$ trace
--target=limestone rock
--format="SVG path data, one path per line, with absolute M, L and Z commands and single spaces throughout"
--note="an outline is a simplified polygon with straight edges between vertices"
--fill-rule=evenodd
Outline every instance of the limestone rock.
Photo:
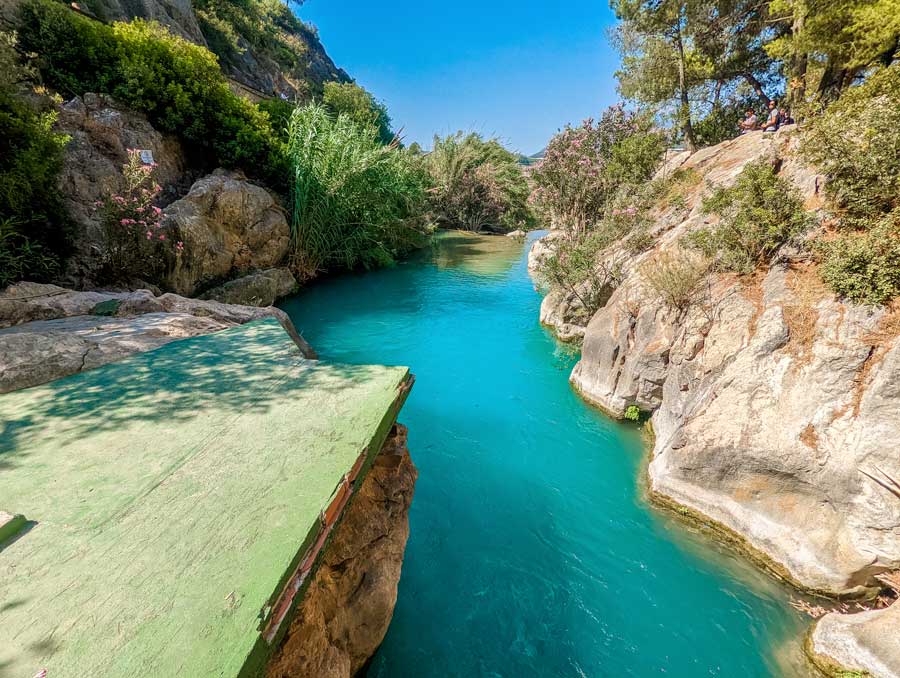
M 552 253 L 554 240 L 560 237 L 560 233 L 555 231 L 550 231 L 545 235 L 535 240 L 528 252 L 527 265 L 529 271 L 533 274 L 538 273 L 542 262 Z
M 203 299 L 208 299 L 230 304 L 236 304 L 261 307 L 270 306 L 277 300 L 294 292 L 298 287 L 298 282 L 288 268 L 276 268 L 252 273 L 235 280 L 230 281 L 201 295 Z
M 505 236 L 513 239 L 517 239 L 521 240 L 525 238 L 527 234 L 524 230 L 516 229 L 506 234 Z
M 185 197 L 169 205 L 164 212 L 164 222 L 176 228 L 184 245 L 184 252 L 169 282 L 176 293 L 192 295 L 201 283 L 226 278 L 255 269 L 265 269 L 278 265 L 286 257 L 290 240 L 290 232 L 284 212 L 275 197 L 262 187 L 252 184 L 241 173 L 218 170 L 196 182 Z
M 387 631 L 396 601 L 404 551 L 409 534 L 408 512 L 412 499 L 417 473 L 406 446 L 406 428 L 396 425 L 340 522 L 280 648 L 270 662 L 267 673 L 268 678 L 350 678 L 356 675 L 378 648 Z
M 701 199 L 711 184 L 728 185 L 748 161 L 767 157 L 800 189 L 811 208 L 820 200 L 821 178 L 798 162 L 791 128 L 772 135 L 752 134 L 671 161 L 662 171 L 671 171 L 675 165 L 698 172 L 701 180 L 686 190 L 680 212 L 655 212 L 655 247 L 623 263 L 623 282 L 586 326 L 581 359 L 572 372 L 572 384 L 589 400 L 619 417 L 630 404 L 651 413 L 656 436 L 649 472 L 652 489 L 659 498 L 687 507 L 743 538 L 748 551 L 782 576 L 803 587 L 830 594 L 871 593 L 875 574 L 900 566 L 900 503 L 861 473 L 878 469 L 900 478 L 900 463 L 895 444 L 900 432 L 900 318 L 884 311 L 842 303 L 829 294 L 808 262 L 786 255 L 764 275 L 744 280 L 725 275 L 714 276 L 686 313 L 668 308 L 651 290 L 641 274 L 642 261 L 676 244 L 683 235 L 702 224 Z M 568 298 L 550 295 L 541 311 L 544 319 L 566 320 Z
M 99 316 L 77 316 L 52 320 L 37 321 L 0 330 L 0 393 L 26 388 L 122 359 L 134 353 L 155 349 L 173 340 L 215 332 L 232 326 L 210 318 L 198 317 L 183 313 L 151 313 L 133 318 L 110 318 Z
M 875 678 L 900 678 L 900 604 L 895 604 L 886 609 L 852 614 L 829 614 L 818 621 L 810 639 L 810 648 L 814 661 L 827 670 L 835 665 Z
M 301 336 L 283 311 L 272 307 L 261 308 L 186 298 L 171 294 L 156 297 L 148 290 L 118 293 L 96 292 L 77 292 L 54 286 L 25 282 L 8 288 L 0 294 L 0 393 L 32 386 L 117 360 L 136 352 L 152 349 L 175 339 L 209 333 L 262 318 L 273 317 L 278 319 L 306 357 L 315 358 L 316 354 Z
M 187 174 L 187 163 L 182 147 L 174 136 L 162 134 L 154 129 L 143 115 L 126 109 L 108 96 L 89 93 L 66 102 L 60 109 L 57 128 L 71 137 L 65 150 L 63 167 L 60 177 L 60 185 L 68 211 L 77 225 L 76 254 L 70 266 L 71 274 L 79 278 L 89 276 L 96 260 L 94 249 L 101 241 L 101 234 L 94 203 L 125 188 L 122 167 L 128 159 L 127 148 L 150 150 L 157 165 L 154 175 L 159 184 L 170 189 L 164 195 L 168 200 L 173 198 Z

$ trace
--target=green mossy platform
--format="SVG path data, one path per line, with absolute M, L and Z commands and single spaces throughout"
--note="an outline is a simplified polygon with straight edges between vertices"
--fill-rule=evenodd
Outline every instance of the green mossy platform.
M 329 504 L 345 473 L 377 454 L 405 397 L 410 378 L 407 368 L 329 365 L 305 360 L 276 320 L 263 320 L 212 335 L 179 341 L 129 359 L 34 388 L 0 396 L 0 510 L 24 516 L 28 523 L 0 546 L 0 677 L 29 678 L 46 668 L 48 678 L 245 676 L 257 673 L 271 649 L 263 637 L 272 606 L 318 531 L 320 512 Z

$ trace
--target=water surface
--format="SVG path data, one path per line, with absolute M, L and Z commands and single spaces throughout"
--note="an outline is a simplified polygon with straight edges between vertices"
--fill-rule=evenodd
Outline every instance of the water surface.
M 308 288 L 283 306 L 325 360 L 409 365 L 417 382 L 399 420 L 409 426 L 409 447 L 420 472 L 411 514 L 411 527 L 396 611 L 390 630 L 368 673 L 375 678 L 582 676 L 766 677 L 799 674 L 800 670 L 776 659 L 780 647 L 796 648 L 803 622 L 787 604 L 787 593 L 751 567 L 646 506 L 638 483 L 644 450 L 639 429 L 612 422 L 581 402 L 566 382 L 575 358 L 538 325 L 540 298 L 527 274 L 523 245 L 506 239 L 450 234 L 436 239 L 433 249 L 393 269 L 332 278 Z

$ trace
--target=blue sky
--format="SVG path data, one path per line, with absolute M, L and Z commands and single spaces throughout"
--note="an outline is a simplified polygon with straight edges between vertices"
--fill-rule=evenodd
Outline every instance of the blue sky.
M 513 149 L 529 155 L 543 148 L 555 131 L 568 122 L 579 122 L 616 101 L 614 74 L 619 59 L 606 39 L 606 28 L 614 22 L 607 0 L 569 0 L 562 10 L 557 3 L 528 0 L 458 0 L 449 2 L 398 0 L 388 3 L 359 0 L 308 0 L 296 13 L 317 27 L 324 46 L 336 63 L 387 104 L 396 127 L 404 127 L 405 141 L 430 146 L 433 132 L 446 133 L 459 129 L 474 130 L 489 136 L 498 136 Z

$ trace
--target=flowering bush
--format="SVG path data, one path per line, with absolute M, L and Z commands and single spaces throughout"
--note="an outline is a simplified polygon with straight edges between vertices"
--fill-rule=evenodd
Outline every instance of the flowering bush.
M 109 196 L 95 204 L 101 218 L 104 235 L 100 273 L 102 279 L 107 282 L 125 282 L 136 279 L 154 282 L 161 281 L 172 262 L 183 250 L 183 243 L 175 238 L 171 230 L 161 224 L 162 209 L 153 204 L 161 189 L 152 176 L 156 164 L 143 164 L 138 150 L 128 149 L 128 161 L 123 167 L 126 188 L 122 193 Z
M 544 159 L 533 169 L 532 178 L 536 186 L 531 198 L 533 204 L 554 220 L 558 226 L 581 233 L 603 215 L 604 210 L 612 197 L 623 185 L 638 184 L 649 179 L 656 167 L 665 148 L 665 136 L 654 128 L 652 119 L 646 115 L 626 111 L 622 105 L 607 108 L 599 122 L 587 118 L 579 127 L 567 127 L 553 138 L 548 146 Z

